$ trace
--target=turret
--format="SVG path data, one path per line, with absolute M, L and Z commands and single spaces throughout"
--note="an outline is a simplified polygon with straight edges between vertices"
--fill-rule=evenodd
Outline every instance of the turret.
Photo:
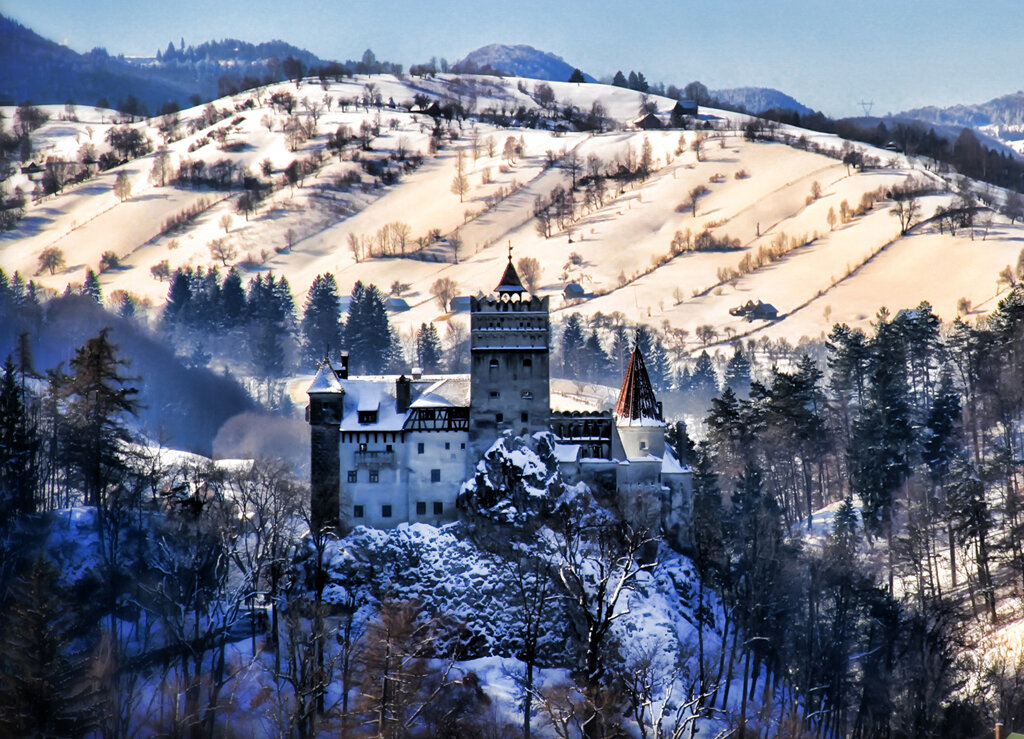
M 548 299 L 529 295 L 516 272 L 510 252 L 507 264 L 492 297 L 471 298 L 470 334 L 471 354 L 471 440 L 483 447 L 506 429 L 518 435 L 548 430 L 549 404 L 549 322 Z
M 341 498 L 340 481 L 340 426 L 344 413 L 344 389 L 329 361 L 325 359 L 320 365 L 313 381 L 307 390 L 309 401 L 306 411 L 306 420 L 310 424 L 311 444 L 310 474 L 311 490 L 311 521 L 314 530 L 339 527 Z

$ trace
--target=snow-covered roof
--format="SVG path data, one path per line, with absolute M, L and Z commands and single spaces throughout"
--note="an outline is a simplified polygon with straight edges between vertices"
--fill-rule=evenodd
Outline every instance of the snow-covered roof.
M 339 393 L 343 392 L 343 387 L 329 361 L 324 361 L 319 367 L 317 372 L 312 382 L 307 390 L 307 394 L 322 393 Z
M 577 462 L 580 455 L 580 445 L 576 444 L 566 444 L 556 443 L 554 446 L 554 454 L 556 459 L 559 464 L 568 463 L 573 463 Z
M 693 471 L 690 467 L 682 465 L 675 457 L 671 449 L 666 445 L 662 460 L 662 475 L 670 475 L 688 473 Z
M 400 431 L 409 417 L 409 410 L 399 413 L 397 409 L 396 390 L 397 375 L 376 375 L 372 376 L 355 376 L 338 382 L 345 392 L 344 411 L 340 428 L 345 431 Z M 411 402 L 409 408 L 468 407 L 470 381 L 468 375 L 430 375 L 410 380 Z M 377 412 L 377 421 L 370 423 L 360 423 L 359 412 Z

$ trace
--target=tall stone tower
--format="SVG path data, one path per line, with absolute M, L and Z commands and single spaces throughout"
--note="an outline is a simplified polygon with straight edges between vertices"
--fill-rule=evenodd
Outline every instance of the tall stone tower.
M 523 286 L 513 264 L 510 250 L 508 263 L 493 297 L 471 299 L 471 388 L 470 439 L 479 452 L 507 428 L 517 435 L 547 430 L 550 411 L 549 386 L 549 323 L 548 298 L 531 297 Z
M 306 419 L 310 425 L 311 443 L 311 522 L 314 529 L 340 527 L 341 482 L 340 473 L 340 426 L 344 413 L 344 402 L 345 392 L 332 365 L 326 359 L 320 366 L 314 379 L 307 391 L 309 402 L 306 412 Z

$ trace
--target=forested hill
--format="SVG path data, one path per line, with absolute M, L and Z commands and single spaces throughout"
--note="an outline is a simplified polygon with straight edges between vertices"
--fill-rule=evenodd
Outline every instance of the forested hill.
M 0 98 L 10 104 L 30 100 L 38 104 L 48 103 L 61 104 L 71 99 L 79 104 L 91 105 L 102 99 L 109 101 L 103 107 L 108 107 L 132 95 L 153 111 L 169 100 L 184 105 L 195 90 L 190 85 L 129 64 L 121 58 L 113 57 L 99 47 L 83 55 L 44 38 L 13 20 L 0 15 Z

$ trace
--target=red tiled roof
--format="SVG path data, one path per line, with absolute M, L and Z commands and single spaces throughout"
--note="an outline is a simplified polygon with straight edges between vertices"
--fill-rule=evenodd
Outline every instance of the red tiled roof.
M 661 416 L 651 382 L 640 350 L 637 346 L 634 350 L 624 376 L 614 414 L 621 419 L 629 419 L 633 420 L 644 419 L 661 420 Z

